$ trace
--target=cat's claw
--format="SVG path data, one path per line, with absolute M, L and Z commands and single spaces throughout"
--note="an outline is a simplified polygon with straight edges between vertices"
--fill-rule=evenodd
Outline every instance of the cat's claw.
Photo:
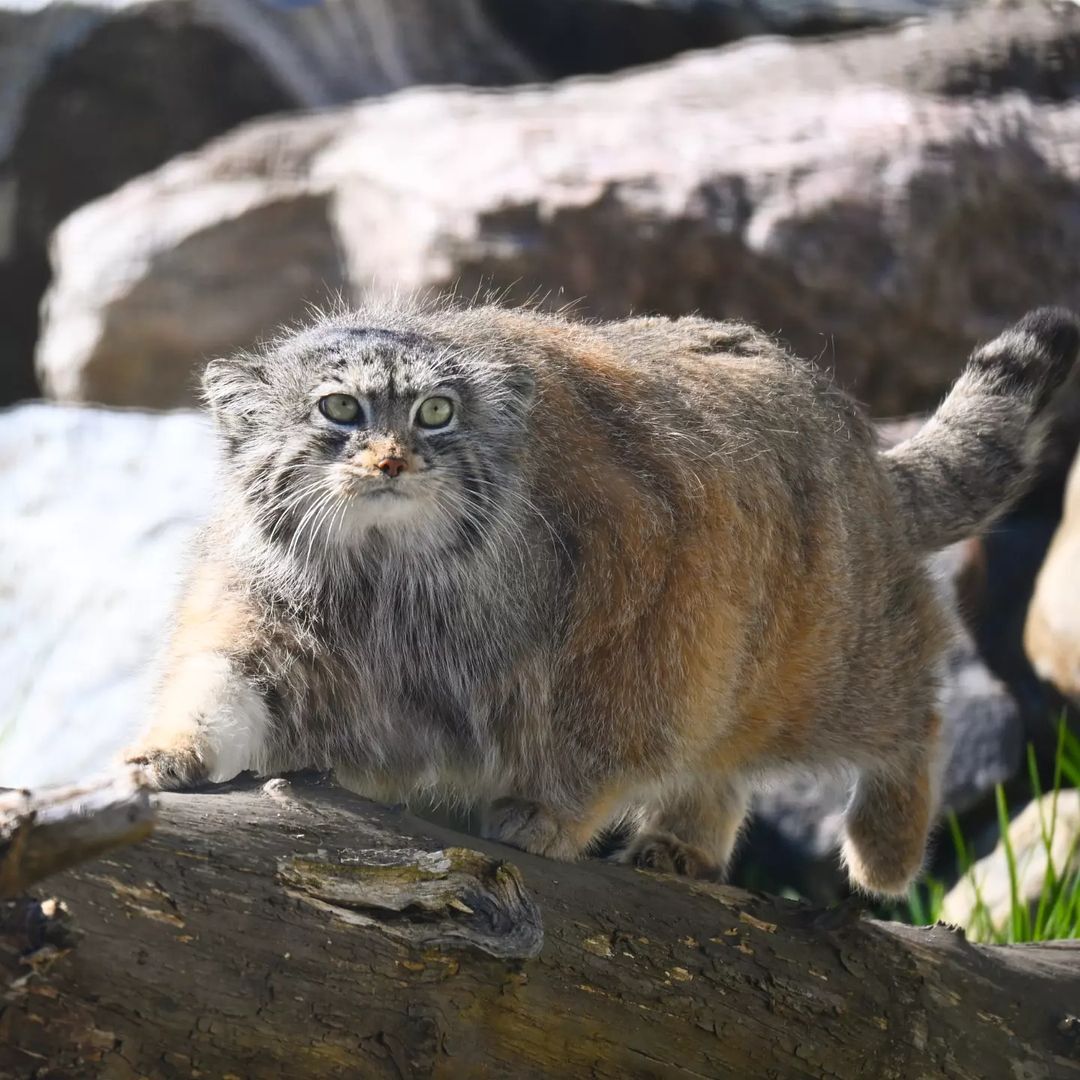
M 180 748 L 134 748 L 125 753 L 123 760 L 126 764 L 134 766 L 138 769 L 144 782 L 155 790 L 163 791 L 180 790 L 198 785 L 208 779 L 207 766 L 194 746 Z

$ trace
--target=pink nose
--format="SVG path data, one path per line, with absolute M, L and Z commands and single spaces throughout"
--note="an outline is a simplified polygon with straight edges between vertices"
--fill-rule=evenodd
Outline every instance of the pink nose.
M 401 473 L 407 470 L 407 463 L 403 458 L 397 457 L 387 457 L 377 463 L 377 468 L 382 472 L 391 478 L 395 478 Z

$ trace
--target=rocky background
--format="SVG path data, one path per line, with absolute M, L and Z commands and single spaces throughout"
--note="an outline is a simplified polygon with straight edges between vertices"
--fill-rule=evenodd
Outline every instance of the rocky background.
M 105 766 L 145 713 L 155 656 L 190 536 L 209 502 L 215 462 L 205 422 L 192 412 L 196 371 L 207 358 L 254 342 L 317 303 L 396 289 L 500 293 L 606 317 L 644 311 L 749 318 L 829 368 L 881 418 L 883 439 L 896 438 L 942 395 L 974 343 L 1039 303 L 1080 306 L 1080 11 L 1074 3 L 904 0 L 145 0 L 0 0 L 0 403 L 0 717 L 0 785 L 34 785 L 78 778 Z M 1062 526 L 1064 483 L 1080 437 L 1080 382 L 1060 399 L 1037 488 L 992 535 L 942 554 L 937 569 L 955 594 L 962 631 L 941 693 L 949 729 L 947 801 L 983 853 L 996 843 L 992 786 L 1003 781 L 1018 812 L 1031 796 L 1024 759 L 1028 742 L 1048 777 L 1057 719 L 1080 690 L 1080 471 L 1075 470 Z M 843 893 L 834 845 L 845 780 L 798 777 L 762 797 L 737 873 L 743 881 L 830 901 Z M 941 842 L 934 869 L 950 874 L 950 845 Z

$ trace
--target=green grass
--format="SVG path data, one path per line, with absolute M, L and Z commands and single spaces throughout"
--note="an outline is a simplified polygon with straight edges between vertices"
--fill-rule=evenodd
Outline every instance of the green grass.
M 965 931 L 970 939 L 978 942 L 1003 944 L 1080 937 L 1080 868 L 1068 871 L 1069 866 L 1077 867 L 1077 847 L 1080 837 L 1075 838 L 1064 862 L 1056 867 L 1052 855 L 1052 843 L 1057 825 L 1058 796 L 1064 787 L 1080 787 L 1080 740 L 1068 730 L 1064 717 L 1059 722 L 1053 781 L 1048 812 L 1045 804 L 1040 804 L 1040 834 L 1047 853 L 1047 865 L 1039 899 L 1033 910 L 1019 895 L 1017 858 L 1010 842 L 1008 809 L 1003 787 L 999 784 L 995 791 L 998 822 L 1009 874 L 1010 906 L 1008 918 L 1003 925 L 995 926 L 976 879 L 970 872 L 975 861 L 972 846 L 965 839 L 955 815 L 949 814 L 948 823 L 961 874 L 969 876 L 975 895 L 975 905 Z M 909 895 L 907 917 L 914 923 L 927 924 L 939 921 L 946 889 L 941 882 L 928 878 Z M 1043 797 L 1033 747 L 1028 745 L 1027 762 L 1033 799 Z

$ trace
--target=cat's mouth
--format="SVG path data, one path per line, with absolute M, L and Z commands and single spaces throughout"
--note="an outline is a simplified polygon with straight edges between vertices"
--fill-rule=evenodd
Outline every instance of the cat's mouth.
M 353 527 L 364 530 L 372 526 L 406 526 L 415 521 L 424 501 L 426 485 L 414 475 L 397 476 L 362 474 L 350 469 L 343 478 L 342 493 L 354 511 L 342 520 L 349 520 Z
M 391 477 L 369 473 L 359 474 L 351 470 L 346 473 L 344 488 L 350 496 L 363 499 L 391 498 L 396 499 L 407 498 L 414 493 L 413 484 L 403 477 Z

